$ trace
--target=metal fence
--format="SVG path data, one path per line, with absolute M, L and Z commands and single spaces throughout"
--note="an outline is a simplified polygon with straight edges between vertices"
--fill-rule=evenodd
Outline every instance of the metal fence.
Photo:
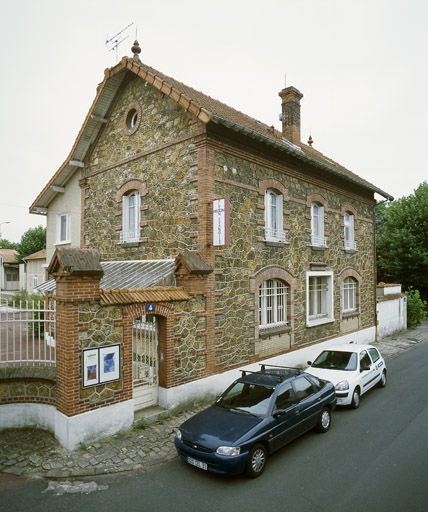
M 39 301 L 7 301 L 3 298 L 0 304 L 0 366 L 9 365 L 13 366 L 26 365 L 55 365 L 55 302 L 53 298 L 46 298 Z

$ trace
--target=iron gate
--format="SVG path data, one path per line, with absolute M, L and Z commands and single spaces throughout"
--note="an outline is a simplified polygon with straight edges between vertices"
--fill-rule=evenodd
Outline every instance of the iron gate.
M 155 316 L 148 316 L 144 315 L 133 322 L 132 331 L 133 359 L 132 357 L 133 365 L 132 369 L 133 373 L 133 396 L 136 410 L 151 406 L 157 404 L 158 396 L 158 324 Z

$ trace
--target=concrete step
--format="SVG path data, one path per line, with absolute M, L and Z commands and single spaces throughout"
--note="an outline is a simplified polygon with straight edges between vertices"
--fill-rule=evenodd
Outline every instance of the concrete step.
M 144 424 L 148 425 L 152 424 L 161 419 L 169 417 L 169 410 L 163 408 L 159 406 L 155 405 L 134 412 L 134 423 L 143 421 Z

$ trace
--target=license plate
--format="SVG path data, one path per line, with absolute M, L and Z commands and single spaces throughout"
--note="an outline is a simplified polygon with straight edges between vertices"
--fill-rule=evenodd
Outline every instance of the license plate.
M 207 470 L 207 463 L 202 462 L 192 458 L 193 457 L 187 457 L 187 462 L 192 465 L 201 469 L 206 470 Z

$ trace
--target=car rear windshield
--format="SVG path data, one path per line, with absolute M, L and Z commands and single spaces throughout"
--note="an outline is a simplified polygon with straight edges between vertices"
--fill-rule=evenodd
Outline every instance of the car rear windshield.
M 260 416 L 266 415 L 269 407 L 270 399 L 274 390 L 273 388 L 254 384 L 240 382 L 238 381 L 225 391 L 216 404 L 221 407 L 239 412 Z
M 330 351 L 323 351 L 315 360 L 312 365 L 313 368 L 317 368 L 338 370 L 351 371 L 355 371 L 357 368 L 357 354 L 354 352 L 347 352 L 328 350 Z

